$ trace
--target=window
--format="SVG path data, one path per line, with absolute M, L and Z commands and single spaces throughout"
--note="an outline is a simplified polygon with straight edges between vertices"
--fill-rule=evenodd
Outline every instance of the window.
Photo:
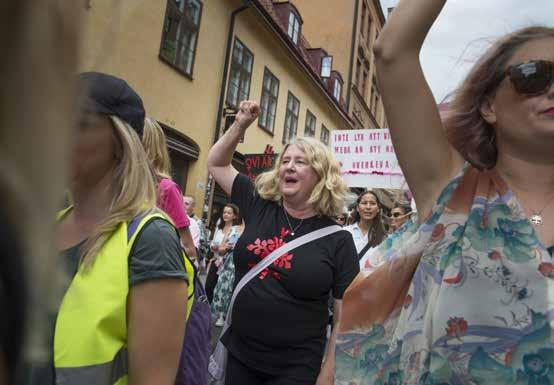
M 289 15 L 288 31 L 288 35 L 292 40 L 295 44 L 298 44 L 298 40 L 300 32 L 300 23 L 296 15 L 292 12 L 290 12 Z
M 307 109 L 306 122 L 304 136 L 309 137 L 313 137 L 315 136 L 316 126 L 316 119 L 314 115 L 308 110 Z
M 373 77 L 372 82 L 371 96 L 370 105 L 370 109 L 374 117 L 376 117 L 376 114 L 380 96 L 377 84 L 377 81 L 375 77 Z
M 361 91 L 361 72 L 362 62 L 359 56 L 356 62 L 355 77 L 355 83 L 359 91 L 360 89 Z
M 332 68 L 333 58 L 332 56 L 324 56 L 321 61 L 321 72 L 320 74 L 322 78 L 329 78 L 331 75 Z
M 360 29 L 361 35 L 364 36 L 366 28 L 365 29 L 365 24 L 367 12 L 367 6 L 365 2 L 366 1 L 362 1 L 362 9 L 361 18 L 360 23 L 361 21 Z
M 330 136 L 329 130 L 322 124 L 320 138 L 321 142 L 322 142 L 327 145 L 329 144 L 329 140 Z
M 339 79 L 335 77 L 334 82 L 333 94 L 336 100 L 340 102 L 341 99 L 342 85 Z
M 298 124 L 298 120 L 300 103 L 298 99 L 289 91 L 288 95 L 284 129 L 282 142 L 285 144 L 295 138 Z
M 234 47 L 232 56 L 231 71 L 228 87 L 227 96 L 227 104 L 235 108 L 239 106 L 240 102 L 249 98 L 249 95 L 251 79 L 253 63 L 253 55 L 249 49 L 239 40 L 235 39 Z
M 274 132 L 274 127 L 277 103 L 279 88 L 279 80 L 265 67 L 262 91 L 260 116 L 258 122 L 259 126 L 272 133 Z
M 366 41 L 368 48 L 371 48 L 372 44 L 371 43 L 371 35 L 372 21 L 370 16 L 368 16 L 367 25 L 367 37 Z
M 198 0 L 167 0 L 166 14 L 162 36 L 162 41 L 160 49 L 160 57 L 165 61 L 190 77 L 192 76 L 202 9 L 202 2 Z
M 366 97 L 366 93 L 368 84 L 369 72 L 369 67 L 365 62 L 364 64 L 363 75 L 361 89 L 361 93 L 364 98 Z

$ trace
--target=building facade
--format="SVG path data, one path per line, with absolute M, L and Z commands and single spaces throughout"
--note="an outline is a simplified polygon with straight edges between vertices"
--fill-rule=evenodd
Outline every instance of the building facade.
M 317 0 L 294 0 L 294 4 L 310 22 L 305 25 L 303 29 L 304 34 L 312 43 L 326 47 L 333 53 L 333 65 L 345 78 L 345 103 L 350 117 L 354 120 L 355 128 L 387 128 L 387 123 L 377 82 L 374 59 L 372 48 L 386 21 L 379 0 Z
M 260 102 L 262 112 L 258 121 L 250 127 L 235 154 L 234 163 L 237 168 L 244 168 L 244 154 L 261 153 L 269 145 L 278 153 L 288 141 L 297 136 L 313 136 L 328 144 L 332 130 L 353 128 L 355 123 L 348 111 L 344 91 L 335 89 L 336 79 L 344 79 L 344 75 L 328 61 L 329 55 L 324 47 L 313 48 L 303 34 L 302 26 L 312 23 L 294 4 L 261 0 L 244 1 L 234 0 L 174 0 L 139 2 L 132 0 L 89 0 L 84 10 L 85 30 L 82 46 L 82 69 L 106 72 L 126 79 L 143 98 L 147 114 L 161 124 L 167 135 L 173 170 L 173 177 L 187 195 L 192 195 L 197 201 L 197 214 L 210 218 L 227 201 L 208 174 L 206 164 L 208 151 L 232 121 L 234 112 L 242 100 L 251 99 Z

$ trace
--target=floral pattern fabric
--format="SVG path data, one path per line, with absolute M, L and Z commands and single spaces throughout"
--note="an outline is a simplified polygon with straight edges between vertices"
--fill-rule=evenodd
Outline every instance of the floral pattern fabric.
M 495 171 L 482 171 L 466 166 L 461 174 L 445 188 L 428 218 L 420 225 L 412 221 L 407 223 L 360 262 L 362 271 L 346 292 L 343 303 L 343 316 L 337 341 L 336 360 L 336 385 L 449 384 L 530 384 L 539 385 L 554 384 L 554 336 L 551 325 L 554 319 L 554 267 L 551 255 L 540 241 L 520 204 Z
M 232 295 L 234 289 L 235 269 L 232 250 L 223 256 L 223 263 L 218 270 L 218 279 L 214 291 L 213 299 L 211 305 L 212 315 L 212 319 L 216 320 L 221 316 L 226 317 Z M 230 242 L 234 245 L 240 236 L 238 227 L 233 226 L 229 232 L 228 236 L 225 237 L 220 234 L 218 238 L 214 237 L 212 244 L 219 244 L 219 242 Z

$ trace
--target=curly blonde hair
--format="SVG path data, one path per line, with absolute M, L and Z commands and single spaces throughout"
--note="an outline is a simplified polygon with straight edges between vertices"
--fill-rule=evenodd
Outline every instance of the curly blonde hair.
M 328 147 L 315 139 L 303 137 L 305 138 L 297 138 L 286 145 L 278 158 L 273 170 L 263 173 L 257 177 L 255 184 L 258 194 L 264 199 L 280 202 L 283 197 L 279 188 L 279 170 L 282 164 L 283 156 L 289 147 L 294 145 L 301 149 L 306 155 L 308 162 L 318 177 L 318 182 L 315 186 L 309 198 L 308 203 L 313 206 L 316 212 L 320 215 L 332 217 L 340 215 L 343 211 L 345 204 L 351 197 L 348 187 L 342 178 L 340 172 L 340 165 Z

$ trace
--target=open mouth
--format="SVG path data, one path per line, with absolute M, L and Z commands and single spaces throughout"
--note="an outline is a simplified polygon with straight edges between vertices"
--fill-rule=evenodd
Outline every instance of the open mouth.
M 293 185 L 297 183 L 298 182 L 298 178 L 288 176 L 284 178 L 284 180 L 285 184 L 289 185 Z

